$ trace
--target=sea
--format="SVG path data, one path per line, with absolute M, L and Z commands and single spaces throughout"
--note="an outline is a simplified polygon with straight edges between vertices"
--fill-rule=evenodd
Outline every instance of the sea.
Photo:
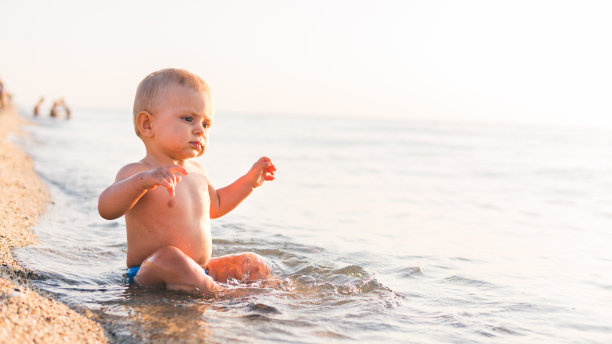
M 12 138 L 32 156 L 35 168 L 49 188 L 52 201 L 33 230 L 41 242 L 15 251 L 16 260 L 36 273 L 30 282 L 78 311 L 90 313 L 104 327 L 110 342 L 235 343 L 611 343 L 612 335 L 612 129 L 554 124 L 535 124 L 405 118 L 388 119 L 334 116 L 218 113 L 214 119 L 208 151 L 198 160 L 206 167 L 217 189 L 242 176 L 260 156 L 269 156 L 277 167 L 276 179 L 261 186 L 233 212 L 212 222 L 213 256 L 252 251 L 264 256 L 280 284 L 230 282 L 226 286 L 235 293 L 210 297 L 129 285 L 122 276 L 126 267 L 125 219 L 104 220 L 97 213 L 98 194 L 113 182 L 119 167 L 144 157 L 144 146 L 134 133 L 130 110 L 83 109 L 74 111 L 71 120 L 34 119 L 25 129 L 29 135 Z

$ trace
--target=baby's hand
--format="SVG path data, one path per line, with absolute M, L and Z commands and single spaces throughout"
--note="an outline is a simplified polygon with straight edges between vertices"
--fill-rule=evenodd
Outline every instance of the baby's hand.
M 181 174 L 188 175 L 187 170 L 180 166 L 176 165 L 168 165 L 170 166 L 160 167 L 146 172 L 142 179 L 144 189 L 148 190 L 152 190 L 159 186 L 165 187 L 172 198 L 175 196 L 175 187 L 181 180 Z
M 247 174 L 247 177 L 252 181 L 253 189 L 262 185 L 264 181 L 275 180 L 274 173 L 276 169 L 270 159 L 266 157 L 262 157 L 254 164 Z

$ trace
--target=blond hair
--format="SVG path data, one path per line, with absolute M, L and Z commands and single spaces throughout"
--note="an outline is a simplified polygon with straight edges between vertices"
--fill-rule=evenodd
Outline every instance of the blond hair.
M 133 109 L 133 117 L 136 134 L 140 136 L 136 123 L 136 117 L 140 112 L 144 111 L 152 113 L 160 97 L 162 97 L 168 86 L 173 83 L 183 86 L 189 87 L 199 92 L 210 94 L 210 89 L 207 83 L 198 76 L 184 69 L 178 69 L 170 68 L 157 71 L 150 74 L 141 81 L 137 89 Z

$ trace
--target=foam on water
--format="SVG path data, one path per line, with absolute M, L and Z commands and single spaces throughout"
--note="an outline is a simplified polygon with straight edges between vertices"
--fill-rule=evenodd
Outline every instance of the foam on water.
M 32 282 L 75 308 L 91 310 L 113 338 L 120 342 L 164 341 L 251 342 L 467 342 L 480 343 L 503 342 L 610 342 L 612 330 L 609 320 L 612 307 L 612 255 L 609 250 L 612 200 L 612 136 L 606 131 L 569 128 L 398 120 L 379 120 L 217 114 L 209 150 L 202 159 L 216 186 L 223 187 L 245 172 L 262 153 L 270 156 L 278 167 L 278 179 L 261 187 L 232 213 L 213 222 L 213 256 L 253 250 L 268 259 L 279 283 L 228 284 L 228 294 L 202 297 L 125 284 L 125 220 L 105 221 L 97 215 L 97 195 L 112 182 L 119 167 L 141 158 L 145 150 L 133 133 L 129 111 L 76 111 L 71 122 L 43 120 L 27 129 L 32 135 L 19 142 L 33 157 L 37 170 L 50 187 L 53 203 L 34 230 L 42 243 L 15 251 L 17 259 L 37 273 Z

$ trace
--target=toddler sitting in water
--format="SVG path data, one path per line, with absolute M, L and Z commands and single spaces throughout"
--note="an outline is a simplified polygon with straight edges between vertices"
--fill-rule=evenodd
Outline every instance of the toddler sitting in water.
M 115 219 L 125 214 L 127 234 L 127 276 L 141 285 L 165 285 L 167 289 L 205 292 L 221 290 L 217 282 L 226 282 L 230 278 L 246 281 L 270 278 L 270 269 L 258 254 L 248 253 L 211 258 L 212 250 L 210 219 L 220 217 L 232 210 L 256 188 L 268 180 L 273 180 L 276 169 L 268 157 L 261 157 L 247 173 L 228 186 L 217 190 L 212 186 L 206 170 L 192 159 L 203 155 L 208 143 L 208 134 L 213 118 L 213 102 L 208 85 L 199 77 L 187 71 L 178 69 L 165 69 L 150 74 L 138 86 L 133 109 L 135 131 L 145 145 L 146 155 L 142 160 L 126 165 L 118 171 L 115 182 L 103 191 L 99 198 L 98 209 L 101 216 L 106 219 Z

